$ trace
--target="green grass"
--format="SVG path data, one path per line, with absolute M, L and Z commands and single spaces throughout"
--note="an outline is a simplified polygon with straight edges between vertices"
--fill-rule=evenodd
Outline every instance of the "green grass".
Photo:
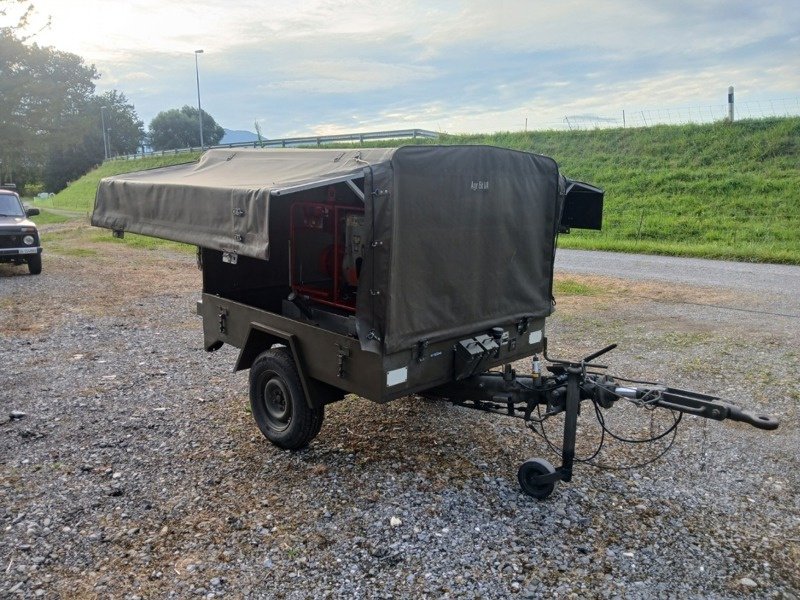
M 38 225 L 40 225 L 66 222 L 74 219 L 74 217 L 55 213 L 42 208 L 39 215 L 32 217 L 31 220 Z
M 576 230 L 558 239 L 561 247 L 662 254 L 764 262 L 800 264 L 800 117 L 709 124 L 625 129 L 620 128 L 577 131 L 506 132 L 484 135 L 442 135 L 439 140 L 416 140 L 421 144 L 487 144 L 541 153 L 556 158 L 566 176 L 596 185 L 606 190 L 603 227 L 601 232 Z M 133 161 L 110 161 L 47 201 L 35 201 L 35 205 L 90 213 L 98 180 L 107 175 L 195 160 L 199 155 L 184 154 Z M 363 146 L 387 146 L 409 144 L 408 140 L 370 142 Z M 351 143 L 335 147 L 355 147 Z
M 599 287 L 593 286 L 570 279 L 555 278 L 554 283 L 554 294 L 557 296 L 594 296 L 598 294 L 602 291 Z
M 96 256 L 99 254 L 97 250 L 89 248 L 64 246 L 62 246 L 57 248 L 57 253 L 65 256 L 80 257 L 91 257 Z
M 177 252 L 192 254 L 196 253 L 197 247 L 192 245 L 145 236 L 126 232 L 123 239 L 113 237 L 110 231 L 105 230 L 101 230 L 100 233 L 94 234 L 89 238 L 91 242 L 96 242 L 118 244 L 125 244 L 137 248 L 148 250 L 167 250 Z

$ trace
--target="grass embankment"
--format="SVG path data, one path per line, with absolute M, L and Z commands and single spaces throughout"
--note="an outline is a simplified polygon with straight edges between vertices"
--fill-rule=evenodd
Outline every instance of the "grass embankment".
M 602 187 L 606 191 L 603 228 L 600 232 L 576 230 L 558 239 L 561 247 L 652 253 L 738 260 L 800 264 L 800 117 L 702 125 L 658 126 L 649 128 L 501 133 L 486 135 L 444 135 L 437 141 L 421 140 L 417 143 L 470 144 L 489 144 L 545 154 L 556 159 L 567 176 Z M 194 160 L 198 156 L 185 154 L 133 161 L 112 161 L 87 175 L 50 200 L 34 204 L 90 213 L 97 183 L 103 176 Z M 408 140 L 373 142 L 364 146 L 386 146 L 408 144 Z

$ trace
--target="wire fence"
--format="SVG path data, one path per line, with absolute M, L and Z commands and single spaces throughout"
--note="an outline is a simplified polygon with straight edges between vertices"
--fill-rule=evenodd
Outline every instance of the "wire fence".
M 580 114 L 574 115 L 565 115 L 561 121 L 550 123 L 553 128 L 574 130 L 621 127 L 647 127 L 664 124 L 673 124 L 708 123 L 728 120 L 729 110 L 728 104 L 720 104 L 663 108 L 621 109 L 617 115 Z M 766 100 L 734 102 L 734 120 L 779 117 L 800 116 L 800 97 Z

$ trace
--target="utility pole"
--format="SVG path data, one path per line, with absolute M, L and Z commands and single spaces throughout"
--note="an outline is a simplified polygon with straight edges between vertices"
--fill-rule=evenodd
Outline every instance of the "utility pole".
M 104 157 L 106 161 L 109 157 L 109 147 L 108 142 L 106 124 L 105 119 L 105 115 L 106 107 L 101 105 L 101 119 L 102 129 L 104 148 Z
M 196 70 L 197 95 L 198 105 L 198 119 L 199 123 L 200 143 L 201 151 L 204 147 L 203 130 L 203 124 L 201 104 L 200 93 L 199 76 L 198 55 L 204 53 L 203 49 L 199 49 L 194 51 L 195 56 Z

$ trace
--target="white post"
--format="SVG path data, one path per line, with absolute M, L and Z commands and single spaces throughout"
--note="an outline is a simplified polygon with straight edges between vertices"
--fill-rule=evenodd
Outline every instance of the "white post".
M 109 157 L 109 146 L 108 142 L 106 125 L 105 120 L 105 113 L 106 107 L 101 105 L 101 117 L 102 129 L 104 148 L 104 158 L 106 161 Z
M 203 49 L 199 49 L 194 51 L 196 67 L 197 98 L 198 104 L 198 116 L 200 140 L 200 144 L 201 152 L 204 148 L 203 129 L 203 124 L 201 104 L 199 78 L 198 55 L 204 53 Z
M 732 123 L 734 120 L 734 87 L 729 85 L 728 92 L 728 121 Z

